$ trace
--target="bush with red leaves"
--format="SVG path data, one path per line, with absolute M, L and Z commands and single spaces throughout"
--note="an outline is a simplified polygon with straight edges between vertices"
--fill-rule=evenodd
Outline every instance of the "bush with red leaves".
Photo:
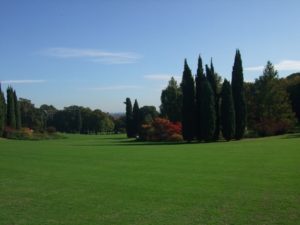
M 182 129 L 181 123 L 178 122 L 174 123 L 166 119 L 162 118 L 157 118 L 150 124 L 143 124 L 140 133 L 140 139 L 146 141 L 183 141 L 181 133 Z

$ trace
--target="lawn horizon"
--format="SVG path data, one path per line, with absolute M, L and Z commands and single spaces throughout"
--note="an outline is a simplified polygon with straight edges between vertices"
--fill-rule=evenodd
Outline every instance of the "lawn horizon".
M 300 219 L 300 187 L 299 175 L 300 167 L 299 134 L 287 134 L 287 135 L 227 142 L 182 144 L 134 142 L 123 135 L 67 135 L 67 139 L 36 141 L 20 141 L 0 139 L 0 224 L 34 225 L 43 224 L 174 224 L 182 225 L 187 224 L 296 224 Z

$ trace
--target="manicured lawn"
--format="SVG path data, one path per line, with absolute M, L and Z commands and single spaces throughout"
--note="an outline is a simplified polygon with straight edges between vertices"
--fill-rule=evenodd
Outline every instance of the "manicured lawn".
M 206 144 L 153 144 L 149 145 L 129 141 L 122 136 L 90 136 L 70 135 L 68 139 L 45 141 L 22 141 L 0 140 L 0 225 L 46 225 L 50 224 L 95 225 L 128 225 L 159 224 L 163 225 L 208 224 L 224 225 L 231 224 L 251 225 L 268 224 L 300 224 L 300 135 L 288 135 L 269 138 Z

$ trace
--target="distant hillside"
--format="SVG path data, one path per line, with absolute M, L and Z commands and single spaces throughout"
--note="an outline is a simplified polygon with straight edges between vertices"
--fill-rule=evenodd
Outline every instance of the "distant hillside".
M 292 74 L 287 76 L 286 79 L 292 79 L 298 77 L 300 77 L 300 72 L 296 72 L 298 73 L 294 73 Z

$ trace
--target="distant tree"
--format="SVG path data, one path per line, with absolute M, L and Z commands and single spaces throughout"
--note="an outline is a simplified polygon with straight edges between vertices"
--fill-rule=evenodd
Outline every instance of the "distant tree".
M 5 125 L 6 109 L 6 106 L 4 94 L 2 91 L 1 86 L 1 82 L 0 84 L 0 138 L 3 134 Z
M 81 116 L 82 124 L 81 129 L 81 133 L 85 134 L 89 134 L 96 133 L 95 131 L 96 127 L 99 127 L 100 125 L 97 120 L 98 116 L 97 118 L 96 113 L 92 113 L 94 112 L 89 108 L 80 107 Z M 59 111 L 59 112 L 55 114 L 55 118 L 57 115 L 57 114 L 61 114 L 61 111 Z M 95 123 L 96 120 L 96 125 Z M 58 119 L 60 119 L 59 117 Z
M 221 124 L 222 132 L 224 139 L 228 141 L 234 138 L 235 126 L 235 115 L 234 104 L 232 95 L 232 91 L 230 83 L 225 79 L 224 81 L 222 90 L 221 95 Z
M 16 127 L 16 116 L 15 109 L 14 96 L 12 87 L 8 87 L 7 90 L 7 126 L 8 126 L 15 129 Z
M 16 93 L 15 89 L 13 92 L 14 102 L 15 115 L 16 121 L 16 129 L 20 129 L 22 125 L 21 124 L 21 116 L 19 103 Z
M 283 79 L 284 84 L 287 91 L 289 95 L 290 103 L 291 101 L 292 108 L 295 113 L 299 123 L 300 121 L 300 73 L 296 73 L 289 76 L 285 79 Z
M 19 98 L 20 116 L 21 114 L 22 127 L 25 127 L 30 128 L 34 130 L 40 131 L 44 131 L 47 127 L 47 115 L 43 107 L 39 108 L 36 108 L 35 106 L 30 100 L 22 98 Z M 54 126 L 53 122 L 50 126 Z
M 105 133 L 110 133 L 114 132 L 114 129 L 115 125 L 113 119 L 110 115 L 106 113 L 102 113 L 101 126 L 100 132 Z
M 194 81 L 191 70 L 190 69 L 188 65 L 186 59 L 184 62 L 184 69 L 183 73 L 181 86 L 182 92 L 182 135 L 184 140 L 188 141 L 192 141 L 194 137 L 195 131 L 194 133 L 195 127 L 195 88 Z
M 220 125 L 219 102 L 219 98 L 218 81 L 219 81 L 216 73 L 215 72 L 212 60 L 211 58 L 210 68 L 206 64 L 206 73 L 207 79 L 209 82 L 212 88 L 214 95 L 215 103 L 216 121 L 214 135 L 214 140 L 218 140 L 220 131 Z
M 40 110 L 44 116 L 43 115 L 44 120 L 43 123 L 45 127 L 45 128 L 50 127 L 54 127 L 53 121 L 55 113 L 58 111 L 53 105 L 48 105 L 45 104 L 41 105 L 39 109 L 40 109 Z
M 195 124 L 196 122 L 195 128 L 195 132 L 197 140 L 201 141 L 204 137 L 203 132 L 204 134 L 204 127 L 203 116 L 205 109 L 203 104 L 205 95 L 203 94 L 204 86 L 203 88 L 205 80 L 206 79 L 204 74 L 202 60 L 201 56 L 199 56 L 198 61 L 198 66 L 195 81 L 196 85 L 195 108 Z
M 160 110 L 163 117 L 167 118 L 172 122 L 176 122 L 181 121 L 182 99 L 182 93 L 180 88 L 177 84 L 176 80 L 172 77 L 168 84 L 167 88 L 162 91 L 161 96 L 161 103 Z
M 75 122 L 76 120 L 77 128 L 76 129 L 79 134 L 81 131 L 82 126 L 82 122 L 81 109 L 78 109 L 76 113 L 76 117 Z
M 140 113 L 140 118 L 141 124 L 149 124 L 153 122 L 153 120 L 159 116 L 159 113 L 157 111 L 155 106 L 144 106 L 139 109 Z
M 232 76 L 232 91 L 234 102 L 235 107 L 236 125 L 235 138 L 238 140 L 242 138 L 243 138 L 245 132 L 246 124 L 246 105 L 244 89 L 244 84 L 243 69 L 241 55 L 239 50 L 236 50 L 235 58 L 233 67 Z
M 271 135 L 284 133 L 290 129 L 295 123 L 296 119 L 291 106 L 287 92 L 284 88 L 280 83 L 278 76 L 278 72 L 274 68 L 271 62 L 268 61 L 266 66 L 263 72 L 262 76 L 255 80 L 255 103 L 256 107 L 255 116 L 255 128 L 258 133 L 263 136 L 267 135 Z
M 201 94 L 203 97 L 202 105 L 200 106 L 203 110 L 203 113 L 201 113 L 202 118 L 201 119 L 203 125 L 201 126 L 202 128 L 202 133 L 204 141 L 208 142 L 214 140 L 215 128 L 216 121 L 215 102 L 214 93 L 209 82 L 208 82 L 206 78 L 205 78 L 203 82 L 203 88 L 201 88 Z
M 137 100 L 135 100 L 133 107 L 132 120 L 133 118 L 133 135 L 136 136 L 138 135 L 140 127 L 140 117 L 139 106 Z
M 132 104 L 130 98 L 126 98 L 126 101 L 124 103 L 126 106 L 126 127 L 127 137 L 130 138 L 134 137 L 134 133 L 133 129 L 134 131 L 133 124 L 133 113 Z
M 114 118 L 114 125 L 115 123 L 114 129 L 114 133 L 116 134 L 121 133 L 125 133 L 126 131 L 126 116 L 119 116 L 121 117 Z

